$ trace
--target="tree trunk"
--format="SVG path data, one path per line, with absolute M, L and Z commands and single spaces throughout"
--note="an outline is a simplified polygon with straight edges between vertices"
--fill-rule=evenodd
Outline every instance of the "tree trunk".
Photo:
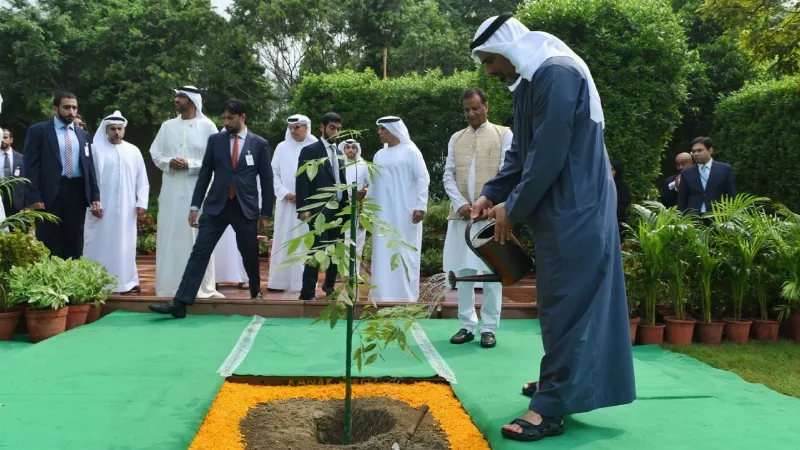
M 387 69 L 388 51 L 388 47 L 384 47 L 383 50 L 383 79 L 385 80 L 387 77 Z

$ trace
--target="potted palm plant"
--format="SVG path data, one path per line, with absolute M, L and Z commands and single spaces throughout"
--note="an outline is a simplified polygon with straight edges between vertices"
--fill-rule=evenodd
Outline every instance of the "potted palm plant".
M 722 337 L 724 322 L 713 320 L 712 287 L 713 277 L 720 264 L 721 257 L 715 243 L 715 234 L 713 228 L 702 228 L 696 234 L 692 248 L 694 252 L 693 261 L 697 283 L 699 288 L 699 303 L 702 319 L 696 324 L 698 341 L 706 345 L 720 345 Z
M 774 308 L 778 313 L 778 320 L 782 321 L 788 318 L 791 326 L 792 336 L 796 343 L 800 344 L 800 214 L 794 213 L 783 206 L 779 206 L 779 212 L 785 219 L 771 230 L 777 258 L 776 267 L 780 268 L 779 276 L 782 281 L 780 292 L 780 297 L 786 302 Z
M 671 208 L 661 208 L 658 212 L 661 225 L 659 231 L 664 247 L 663 267 L 673 304 L 673 316 L 667 316 L 663 319 L 666 323 L 666 337 L 668 342 L 677 345 L 691 345 L 696 320 L 686 315 L 687 280 L 693 254 L 691 245 L 695 240 L 697 230 L 690 214 L 685 215 L 678 211 L 676 207 Z
M 631 342 L 631 346 L 635 343 L 638 327 L 641 321 L 639 314 L 639 310 L 644 294 L 642 287 L 645 274 L 641 262 L 642 256 L 632 241 L 626 240 L 622 246 L 623 263 L 626 287 L 626 296 L 628 305 Z
M 56 257 L 52 257 L 37 262 L 27 267 L 13 267 L 10 272 L 9 281 L 10 290 L 9 303 L 17 305 L 27 305 L 26 320 L 31 342 L 36 343 L 61 333 L 66 329 L 68 297 L 66 293 L 72 280 L 61 276 L 64 261 Z

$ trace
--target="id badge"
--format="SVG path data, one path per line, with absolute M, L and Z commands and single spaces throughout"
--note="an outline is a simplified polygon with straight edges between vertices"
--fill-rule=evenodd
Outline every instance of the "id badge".
M 247 166 L 253 166 L 254 164 L 254 160 L 252 154 L 247 154 L 246 156 L 245 154 L 246 162 Z
M 13 174 L 13 176 L 18 177 L 20 176 L 20 167 L 18 166 L 15 170 Z
M 90 152 L 88 143 L 86 144 L 85 145 L 85 155 L 87 158 L 90 157 Z

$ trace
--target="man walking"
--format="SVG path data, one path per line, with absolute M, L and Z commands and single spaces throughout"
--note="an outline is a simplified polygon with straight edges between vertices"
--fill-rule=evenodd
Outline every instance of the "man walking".
M 54 97 L 52 110 L 55 118 L 28 127 L 24 148 L 25 172 L 31 183 L 25 187 L 26 197 L 30 209 L 45 211 L 58 217 L 59 222 L 36 220 L 36 237 L 50 250 L 51 255 L 63 258 L 79 259 L 83 255 L 86 207 L 91 207 L 91 213 L 98 218 L 104 217 L 95 170 L 92 159 L 91 138 L 87 132 L 75 126 L 73 122 L 78 110 L 78 103 L 75 95 L 64 92 Z
M 692 155 L 695 165 L 681 172 L 681 181 L 678 193 L 678 210 L 683 211 L 692 211 L 696 213 L 705 213 L 711 211 L 711 203 L 718 201 L 725 195 L 732 199 L 736 197 L 735 176 L 731 165 L 713 160 L 712 155 L 714 149 L 712 140 L 708 137 L 698 137 L 692 141 Z
M 210 137 L 192 198 L 189 216 L 189 226 L 200 229 L 186 267 L 178 290 L 172 302 L 149 306 L 152 311 L 182 319 L 186 314 L 186 306 L 194 304 L 215 246 L 229 225 L 234 229 L 238 248 L 248 275 L 251 298 L 261 298 L 258 247 L 258 225 L 266 233 L 269 218 L 272 214 L 274 198 L 269 144 L 266 140 L 248 130 L 246 126 L 247 112 L 245 103 L 237 99 L 230 99 L 223 104 L 222 115 L 226 130 Z M 260 180 L 262 196 L 258 197 L 258 180 Z M 202 204 L 203 213 L 198 222 L 198 215 Z
M 505 154 L 511 146 L 513 135 L 510 129 L 490 123 L 487 118 L 489 106 L 486 94 L 480 89 L 469 89 L 462 96 L 463 112 L 469 126 L 453 134 L 448 145 L 448 151 L 443 178 L 445 190 L 452 203 L 443 253 L 443 267 L 445 272 L 453 271 L 460 276 L 476 275 L 478 271 L 491 274 L 491 269 L 468 248 L 465 238 L 467 222 L 471 216 L 471 207 L 485 184 L 497 174 L 503 164 Z M 493 348 L 496 344 L 495 334 L 499 325 L 502 299 L 502 283 L 483 283 L 483 300 L 481 310 L 482 326 L 480 330 L 482 348 Z M 474 332 L 478 322 L 475 306 L 474 282 L 460 282 L 458 286 L 458 312 L 461 328 L 449 341 L 454 344 L 462 344 L 474 340 Z M 473 224 L 471 229 L 473 236 L 487 223 L 481 221 Z
M 541 333 L 545 354 L 541 361 L 538 383 L 529 382 L 523 392 L 532 396 L 526 413 L 501 429 L 503 436 L 512 440 L 531 441 L 564 434 L 563 416 L 631 403 L 636 397 L 626 295 L 616 211 L 617 205 L 616 191 L 604 142 L 604 118 L 599 96 L 590 73 L 583 60 L 555 36 L 541 32 L 532 32 L 508 13 L 485 20 L 475 34 L 471 47 L 473 58 L 482 63 L 489 76 L 500 78 L 514 93 L 515 146 L 506 153 L 504 166 L 498 175 L 485 184 L 481 198 L 473 205 L 472 219 L 487 217 L 496 220 L 495 238 L 501 245 L 510 239 L 513 222 L 526 222 L 536 244 L 537 288 Z

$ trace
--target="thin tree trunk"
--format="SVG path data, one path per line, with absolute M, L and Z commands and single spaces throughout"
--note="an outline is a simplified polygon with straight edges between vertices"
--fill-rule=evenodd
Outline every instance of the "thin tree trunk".
M 383 79 L 385 80 L 387 77 L 387 66 L 388 52 L 388 48 L 384 46 L 383 51 Z

